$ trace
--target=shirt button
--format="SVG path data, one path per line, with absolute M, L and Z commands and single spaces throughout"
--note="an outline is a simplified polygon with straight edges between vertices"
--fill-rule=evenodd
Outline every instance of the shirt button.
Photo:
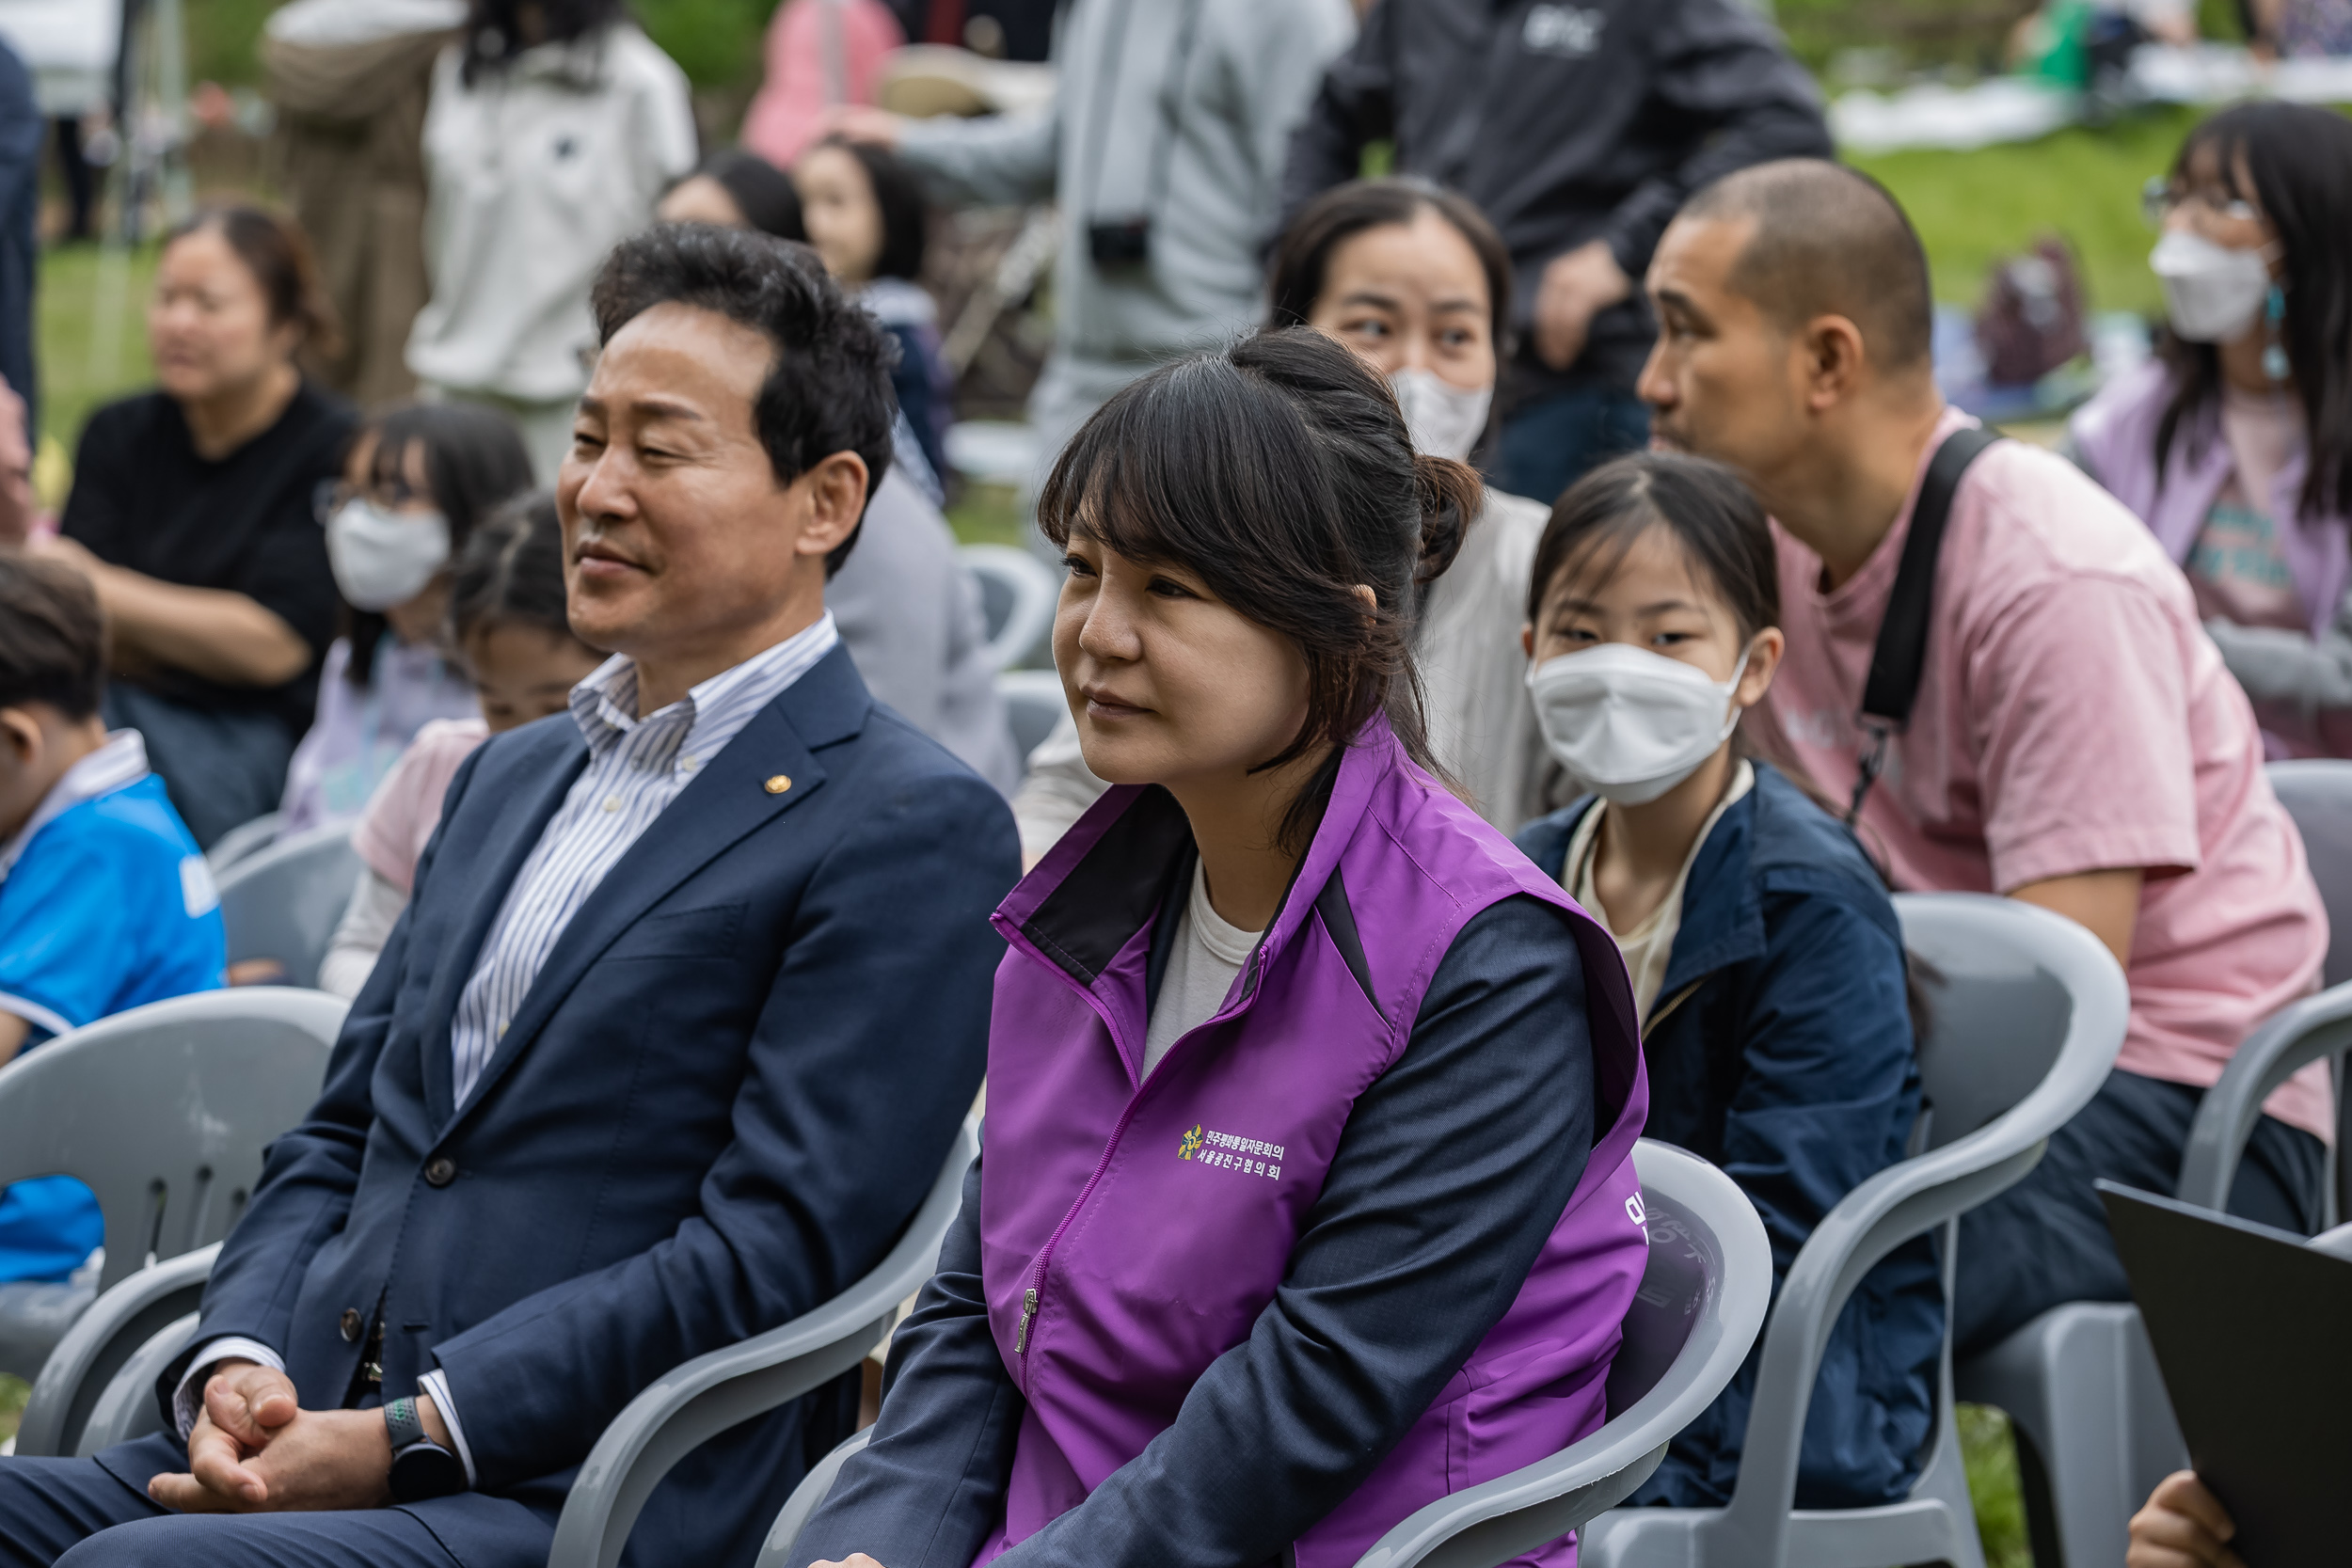
M 621 809 L 622 801 L 618 795 L 606 798 L 602 804 L 602 809 L 608 813 L 616 813 Z
M 697 760 L 691 756 L 688 756 L 681 759 L 679 765 L 681 770 L 691 772 L 694 770 L 697 765 Z
M 447 1187 L 454 1179 L 457 1170 L 453 1161 L 444 1155 L 434 1159 L 425 1165 L 423 1176 L 428 1184 L 437 1189 Z
M 496 1034 L 498 1038 L 502 1039 L 508 1031 L 510 1021 L 501 1021 L 497 1027 Z
M 356 1308 L 345 1308 L 341 1315 L 339 1326 L 342 1338 L 347 1342 L 358 1342 L 362 1325 L 361 1313 Z

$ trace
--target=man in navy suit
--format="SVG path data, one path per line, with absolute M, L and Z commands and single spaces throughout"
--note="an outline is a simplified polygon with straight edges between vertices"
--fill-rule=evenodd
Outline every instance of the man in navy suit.
M 661 1372 L 813 1309 L 877 1264 L 918 1206 L 981 1079 L 996 941 L 985 919 L 1019 870 L 1010 814 L 982 781 L 867 695 L 823 608 L 824 578 L 848 552 L 891 446 L 886 340 L 803 248 L 728 230 L 665 227 L 626 242 L 607 260 L 593 298 L 604 344 L 558 484 L 574 628 L 614 656 L 573 693 L 572 711 L 488 741 L 456 774 L 411 903 L 349 1017 L 309 1120 L 272 1147 L 262 1180 L 213 1271 L 194 1347 L 159 1388 L 177 1429 L 82 1460 L 0 1460 L 0 1564 L 537 1568 L 576 1469 L 610 1419 Z M 660 1564 L 747 1563 L 793 1482 L 854 1422 L 853 1382 L 735 1428 L 680 1463 L 640 1519 L 629 1557 Z

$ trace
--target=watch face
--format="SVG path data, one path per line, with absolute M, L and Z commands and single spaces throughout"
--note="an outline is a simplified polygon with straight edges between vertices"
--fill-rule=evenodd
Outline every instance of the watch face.
M 429 1441 L 419 1441 L 402 1449 L 393 1456 L 389 1481 L 395 1503 L 410 1503 L 463 1492 L 467 1486 L 464 1465 L 456 1454 Z

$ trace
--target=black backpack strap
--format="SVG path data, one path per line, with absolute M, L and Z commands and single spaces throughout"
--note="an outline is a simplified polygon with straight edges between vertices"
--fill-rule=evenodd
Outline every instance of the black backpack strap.
M 1862 754 L 1846 822 L 1851 829 L 1857 821 L 1866 798 L 1883 769 L 1890 736 L 1906 727 L 1921 680 L 1933 606 L 1934 578 L 1952 503 L 1965 470 L 1981 452 L 2001 438 L 1995 431 L 1980 426 L 1961 429 L 1943 441 L 1927 467 L 1874 648 L 1858 720 L 1869 741 Z

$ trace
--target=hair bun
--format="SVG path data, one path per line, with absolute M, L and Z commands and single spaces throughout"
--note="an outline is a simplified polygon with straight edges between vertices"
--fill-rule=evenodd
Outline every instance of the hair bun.
M 1444 574 L 1457 556 L 1470 524 L 1484 506 L 1483 483 L 1476 472 L 1460 461 L 1417 451 L 1413 457 L 1415 482 L 1421 508 L 1421 542 L 1414 581 L 1423 586 Z

